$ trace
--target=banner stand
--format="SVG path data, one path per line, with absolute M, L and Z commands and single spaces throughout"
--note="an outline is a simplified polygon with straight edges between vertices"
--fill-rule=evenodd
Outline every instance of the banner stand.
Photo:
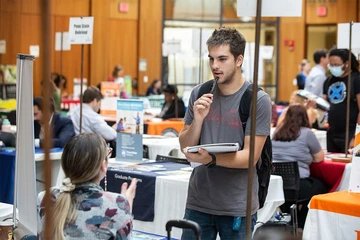
M 14 192 L 13 214 L 14 228 L 18 225 L 16 218 L 16 209 L 18 209 L 19 221 L 36 236 L 37 230 L 37 212 L 36 208 L 37 204 L 36 197 L 36 181 L 35 164 L 34 160 L 35 156 L 34 136 L 33 113 L 33 63 L 35 59 L 35 56 L 23 54 L 17 54 L 17 74 L 16 97 L 17 105 L 16 110 L 17 114 L 16 119 L 17 130 L 16 137 L 15 177 Z

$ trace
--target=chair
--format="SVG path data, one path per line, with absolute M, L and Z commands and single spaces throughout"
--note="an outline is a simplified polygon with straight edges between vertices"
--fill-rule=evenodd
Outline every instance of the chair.
M 287 202 L 291 202 L 296 203 L 298 200 L 298 196 L 300 181 L 299 171 L 297 162 L 273 162 L 273 165 L 274 169 L 272 174 L 281 176 L 283 180 L 283 185 L 285 200 Z
M 190 163 L 186 160 L 188 159 L 177 158 L 168 156 L 158 155 L 156 157 L 156 161 L 173 162 L 181 164 L 190 165 Z
M 290 210 L 291 214 L 292 224 L 294 235 L 297 237 L 298 232 L 297 231 L 298 226 L 297 213 L 297 205 L 299 202 L 298 198 L 300 183 L 300 178 L 298 164 L 297 162 L 273 162 L 273 167 L 274 169 L 272 174 L 281 176 L 283 180 L 283 185 L 285 201 L 285 205 L 290 206 Z M 285 207 L 282 207 L 282 210 L 286 212 Z
M 143 158 L 145 159 L 149 159 L 149 147 L 147 145 L 143 145 Z

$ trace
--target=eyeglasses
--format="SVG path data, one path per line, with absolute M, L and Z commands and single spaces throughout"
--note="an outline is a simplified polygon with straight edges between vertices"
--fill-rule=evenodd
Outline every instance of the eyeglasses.
M 333 67 L 343 67 L 344 65 L 345 64 L 339 65 L 331 65 L 330 62 L 327 66 L 329 69 Z
M 107 147 L 108 151 L 107 156 L 107 160 L 111 157 L 113 150 L 113 148 L 109 147 Z

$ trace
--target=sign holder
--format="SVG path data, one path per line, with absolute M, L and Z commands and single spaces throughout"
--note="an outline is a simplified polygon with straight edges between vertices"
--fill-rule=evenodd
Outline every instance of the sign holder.
M 302 2 L 301 0 L 296 0 L 298 1 L 291 0 L 291 4 L 289 4 L 290 0 L 275 0 L 277 4 L 273 4 L 274 0 L 264 0 L 264 9 L 262 9 L 262 0 L 252 1 L 254 0 L 237 0 L 237 16 L 252 16 L 256 17 L 255 37 L 254 62 L 252 94 L 251 122 L 250 139 L 248 174 L 247 198 L 246 213 L 246 239 L 252 239 L 251 223 L 252 197 L 254 169 L 255 169 L 254 164 L 255 134 L 256 124 L 257 96 L 258 82 L 258 73 L 259 63 L 261 19 L 263 13 L 264 16 L 301 16 Z M 276 6 L 282 6 L 282 8 L 274 7 Z
M 351 75 L 352 71 L 351 67 L 352 61 L 352 29 L 353 21 L 350 21 L 349 24 L 349 53 L 348 66 L 349 70 L 347 86 L 347 92 L 350 94 L 347 94 L 347 102 L 346 119 L 345 138 L 345 156 L 346 158 L 348 154 L 349 142 L 349 128 L 350 122 L 349 124 L 350 118 L 350 106 L 351 80 Z
M 82 112 L 83 96 L 83 72 L 84 56 L 84 44 L 81 44 L 81 62 L 80 79 L 80 119 L 79 132 L 81 135 L 82 131 Z
M 259 63 L 258 65 L 259 55 L 261 22 L 262 0 L 257 0 L 256 11 L 255 41 L 254 65 L 252 92 L 252 100 L 251 119 L 250 150 L 249 155 L 248 178 L 247 196 L 246 215 L 246 239 L 252 239 L 251 223 L 252 217 L 251 218 L 252 202 L 253 179 L 254 173 L 254 158 L 255 140 L 256 118 L 257 101 L 258 75 L 258 71 Z
M 92 44 L 93 26 L 93 17 L 86 17 L 86 22 L 84 17 L 82 16 L 79 18 L 70 18 L 69 27 L 69 40 L 70 44 L 81 44 L 81 59 L 80 82 L 80 115 L 79 132 L 81 135 L 82 131 L 82 115 L 83 93 L 83 85 L 84 53 L 84 44 Z

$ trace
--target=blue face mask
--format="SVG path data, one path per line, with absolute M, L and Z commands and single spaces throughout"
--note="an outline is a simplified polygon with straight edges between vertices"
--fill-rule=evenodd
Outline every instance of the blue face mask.
M 333 67 L 329 67 L 329 69 L 331 73 L 334 77 L 339 77 L 343 75 L 345 71 L 341 68 L 344 66 L 331 66 Z

